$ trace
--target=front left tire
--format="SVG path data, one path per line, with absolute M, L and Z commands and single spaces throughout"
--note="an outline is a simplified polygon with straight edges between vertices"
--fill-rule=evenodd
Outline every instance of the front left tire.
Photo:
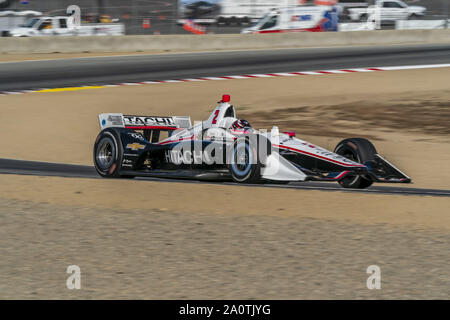
M 264 137 L 257 135 L 248 135 L 237 138 L 228 154 L 228 167 L 232 177 L 233 181 L 240 183 L 258 184 L 263 182 L 261 174 L 261 169 L 266 157 L 271 151 L 271 146 L 269 141 Z M 265 144 L 267 144 L 267 150 L 259 150 Z

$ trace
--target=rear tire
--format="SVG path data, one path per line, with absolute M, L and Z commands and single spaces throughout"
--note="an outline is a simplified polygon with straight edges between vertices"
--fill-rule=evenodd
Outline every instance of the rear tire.
M 340 155 L 353 161 L 363 164 L 369 161 L 374 161 L 374 156 L 377 152 L 373 144 L 369 140 L 362 138 L 350 138 L 342 141 L 337 145 L 334 151 L 335 153 Z M 342 187 L 347 188 L 363 189 L 367 188 L 372 185 L 373 181 L 370 177 L 368 177 L 357 175 L 349 175 L 339 181 L 339 183 Z
M 107 128 L 100 132 L 96 139 L 94 146 L 93 155 L 94 165 L 99 175 L 105 178 L 134 178 L 134 176 L 125 176 L 120 174 L 121 165 L 123 158 L 123 154 L 124 152 L 120 135 L 119 129 L 115 128 Z

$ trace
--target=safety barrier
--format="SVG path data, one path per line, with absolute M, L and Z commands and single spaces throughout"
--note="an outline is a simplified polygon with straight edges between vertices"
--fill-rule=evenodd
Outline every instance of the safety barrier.
M 423 29 L 441 29 L 450 28 L 450 20 L 446 21 L 447 20 L 400 20 L 396 21 L 396 29 L 401 30 Z
M 213 34 L 199 35 L 162 35 L 140 36 L 95 36 L 61 37 L 0 38 L 0 53 L 49 53 L 112 52 L 155 52 L 178 51 L 201 51 L 280 48 L 301 47 L 316 47 L 362 45 L 416 44 L 423 43 L 450 43 L 450 28 L 441 30 L 389 30 L 342 32 L 333 32 L 311 33 L 307 32 L 297 33 L 262 34 L 235 34 L 217 35 Z

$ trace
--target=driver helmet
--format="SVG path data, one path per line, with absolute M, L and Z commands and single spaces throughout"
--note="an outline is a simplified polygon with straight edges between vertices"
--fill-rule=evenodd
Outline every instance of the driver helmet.
M 237 130 L 243 130 L 250 129 L 251 127 L 250 123 L 247 121 L 243 119 L 239 119 L 235 121 L 234 121 L 231 127 L 232 129 Z

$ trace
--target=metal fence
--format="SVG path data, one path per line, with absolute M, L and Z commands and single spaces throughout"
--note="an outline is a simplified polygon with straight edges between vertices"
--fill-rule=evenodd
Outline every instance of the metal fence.
M 241 29 L 249 24 L 271 5 L 296 5 L 299 0 L 175 0 L 47 0 L 0 0 L 0 10 L 33 10 L 42 12 L 49 15 L 64 15 L 67 7 L 73 4 L 81 6 L 83 21 L 97 21 L 105 17 L 124 23 L 127 34 L 182 34 L 189 33 L 181 27 L 182 18 L 191 18 L 204 26 L 206 33 L 238 33 Z M 450 0 L 403 0 L 410 5 L 421 5 L 427 8 L 426 15 L 421 19 L 432 20 L 449 18 Z M 222 20 L 218 18 L 221 11 L 234 11 L 237 3 L 244 7 L 250 18 L 245 18 Z M 363 4 L 366 0 L 353 0 L 350 2 Z M 350 0 L 340 0 L 341 5 L 345 5 Z M 343 15 L 340 20 L 344 21 L 348 18 Z M 367 4 L 373 4 L 374 0 L 368 0 Z

